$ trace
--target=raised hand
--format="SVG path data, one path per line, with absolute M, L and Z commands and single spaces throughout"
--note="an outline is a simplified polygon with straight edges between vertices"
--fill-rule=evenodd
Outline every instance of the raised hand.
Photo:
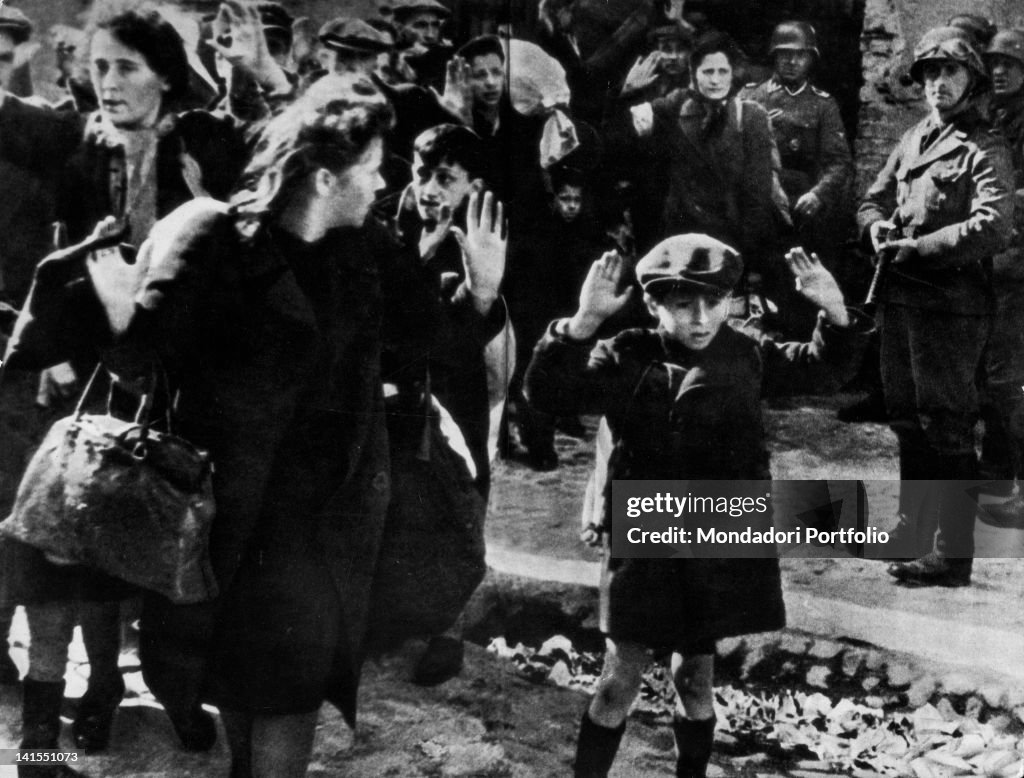
M 125 221 L 112 215 L 110 215 L 100 220 L 95 226 L 92 232 L 85 241 L 91 244 L 102 244 L 115 239 L 120 239 L 125 233 L 127 229 L 127 225 Z
M 629 71 L 620 93 L 623 96 L 630 95 L 644 90 L 657 80 L 659 73 L 659 67 L 663 54 L 658 51 L 653 51 L 642 58 L 638 58 Z
M 245 3 L 238 0 L 226 0 L 220 5 L 213 23 L 213 38 L 208 42 L 223 58 L 233 66 L 249 71 L 261 85 L 279 87 L 283 78 L 287 82 L 283 72 L 270 54 L 256 3 Z
M 468 62 L 460 56 L 455 56 L 447 63 L 444 93 L 440 95 L 431 86 L 431 90 L 441 105 L 467 125 L 472 125 L 472 91 L 470 83 L 470 68 Z
M 467 226 L 465 231 L 453 226 L 449 229 L 461 245 L 468 292 L 473 296 L 475 306 L 479 312 L 486 314 L 498 297 L 505 270 L 507 246 L 507 231 L 505 226 L 503 206 L 490 191 L 482 195 L 478 190 L 470 194 L 467 217 Z
M 317 37 L 317 31 L 309 17 L 298 17 L 292 24 L 292 35 L 293 39 L 292 52 L 292 59 L 299 64 L 316 59 Z
M 61 363 L 45 370 L 41 373 L 35 402 L 38 407 L 49 408 L 61 400 L 69 398 L 77 392 L 78 382 L 76 373 L 70 363 Z
M 581 290 L 578 311 L 569 322 L 567 333 L 570 337 L 583 340 L 591 337 L 605 320 L 619 311 L 628 303 L 633 291 L 631 286 L 622 292 L 618 292 L 627 269 L 627 262 L 616 252 L 606 252 L 602 257 L 593 263 L 583 284 Z
M 796 279 L 796 289 L 803 296 L 824 311 L 829 321 L 839 326 L 848 326 L 849 319 L 842 292 L 832 274 L 824 267 L 816 254 L 807 254 L 802 247 L 794 247 L 785 256 L 787 262 Z

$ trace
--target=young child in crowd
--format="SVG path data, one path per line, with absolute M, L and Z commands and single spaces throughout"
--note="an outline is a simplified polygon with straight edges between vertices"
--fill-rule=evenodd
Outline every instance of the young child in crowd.
M 828 381 L 841 383 L 857 365 L 868 335 L 857 314 L 847 309 L 838 285 L 816 256 L 795 248 L 786 255 L 802 295 L 822 310 L 811 342 L 780 344 L 744 334 L 727 325 L 733 289 L 742 275 L 742 262 L 736 250 L 706 235 L 689 234 L 664 239 L 635 268 L 647 309 L 658 323 L 654 328 L 629 330 L 595 345 L 592 340 L 601 324 L 627 304 L 632 290 L 622 291 L 627 264 L 612 251 L 593 264 L 583 286 L 576 315 L 555 322 L 538 345 L 526 377 L 527 398 L 541 411 L 553 414 L 605 414 L 616 446 L 609 462 L 608 485 L 615 479 L 722 479 L 765 480 L 771 478 L 760 402 L 762 395 L 804 391 Z M 669 653 L 678 700 L 673 725 L 678 757 L 676 775 L 703 778 L 711 754 L 715 724 L 712 694 L 715 641 L 730 636 L 782 628 L 785 620 L 777 558 L 741 559 L 616 559 L 606 549 L 601 594 L 601 626 L 607 640 L 604 670 L 579 732 L 574 775 L 578 778 L 607 777 L 624 730 L 626 715 L 638 693 L 650 650 Z M 611 518 L 606 506 L 600 526 L 590 525 L 583 538 L 594 545 L 609 531 Z

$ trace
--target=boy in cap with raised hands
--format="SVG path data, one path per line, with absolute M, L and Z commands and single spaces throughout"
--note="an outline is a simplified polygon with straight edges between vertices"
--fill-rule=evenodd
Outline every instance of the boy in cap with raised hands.
M 742 259 L 733 248 L 706 235 L 688 234 L 665 239 L 638 263 L 635 271 L 656 328 L 628 330 L 596 344 L 591 341 L 602 323 L 626 305 L 631 291 L 621 292 L 628 266 L 617 253 L 607 253 L 592 265 L 581 292 L 579 309 L 573 317 L 556 321 L 538 345 L 525 380 L 528 399 L 540 410 L 552 414 L 600 413 L 606 416 L 615 445 L 607 480 L 741 479 L 771 479 L 760 396 L 803 390 L 823 382 L 840 383 L 855 369 L 869 330 L 845 304 L 838 285 L 816 256 L 796 247 L 785 255 L 802 295 L 822 310 L 811 342 L 781 344 L 752 337 L 727 326 L 731 293 L 742 273 Z M 574 767 L 576 778 L 607 777 L 651 651 L 672 654 L 671 669 L 678 698 L 673 723 L 677 752 L 676 776 L 704 778 L 712 747 L 715 723 L 711 692 L 716 641 L 726 637 L 781 628 L 785 622 L 778 563 L 773 553 L 758 559 L 611 559 L 607 544 L 601 590 L 601 627 L 606 636 L 605 667 L 581 724 Z M 610 527 L 607 498 L 601 526 L 589 525 L 583 539 L 596 546 Z

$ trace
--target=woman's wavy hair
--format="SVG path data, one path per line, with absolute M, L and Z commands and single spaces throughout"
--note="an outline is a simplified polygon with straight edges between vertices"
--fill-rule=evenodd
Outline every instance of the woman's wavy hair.
M 267 124 L 255 153 L 242 178 L 242 185 L 231 199 L 243 236 L 251 236 L 261 224 L 280 212 L 313 171 L 323 168 L 339 173 L 357 161 L 374 139 L 382 137 L 393 124 L 393 112 L 387 100 L 366 77 L 353 74 L 331 74 L 320 79 L 301 97 Z
M 122 44 L 139 52 L 153 71 L 167 81 L 169 87 L 164 97 L 164 110 L 186 94 L 189 86 L 190 68 L 182 39 L 178 32 L 160 13 L 154 5 L 136 0 L 103 0 L 94 7 L 89 19 L 87 34 L 90 44 L 96 32 L 106 30 Z

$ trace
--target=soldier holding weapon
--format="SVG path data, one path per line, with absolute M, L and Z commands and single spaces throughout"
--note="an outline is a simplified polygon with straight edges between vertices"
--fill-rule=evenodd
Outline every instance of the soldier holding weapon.
M 979 414 L 975 378 L 992 321 L 993 300 L 989 271 L 992 257 L 1009 239 L 1012 213 L 1010 157 L 1005 142 L 980 113 L 973 99 L 988 85 L 985 67 L 967 34 L 955 27 L 938 27 L 924 34 L 916 50 L 911 75 L 923 88 L 931 114 L 906 133 L 871 186 L 858 212 L 858 227 L 877 253 L 881 251 L 880 268 L 885 275 L 877 315 L 881 338 L 882 383 L 889 423 L 898 438 L 901 482 L 931 480 L 927 493 L 901 487 L 898 524 L 890 545 L 894 556 L 921 558 L 893 564 L 888 571 L 900 582 L 917 585 L 966 586 L 971 578 L 975 506 L 963 483 L 978 477 L 973 428 Z M 933 547 L 927 521 L 936 516 L 939 530 Z

